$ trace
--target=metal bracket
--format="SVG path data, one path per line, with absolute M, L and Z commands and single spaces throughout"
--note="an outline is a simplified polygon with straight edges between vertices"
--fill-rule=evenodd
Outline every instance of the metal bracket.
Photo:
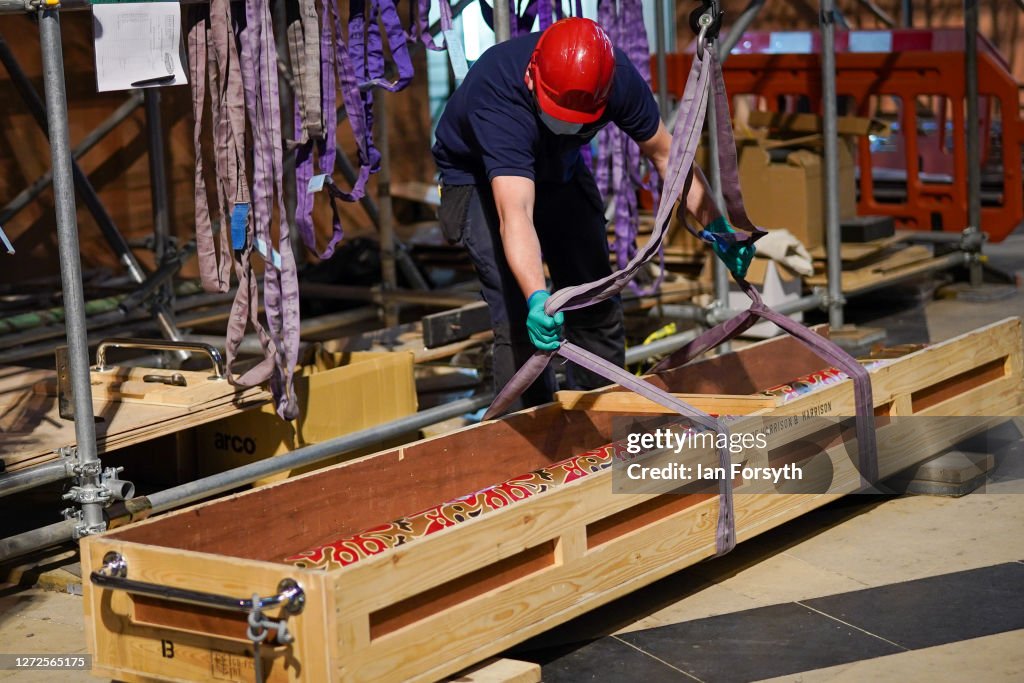
M 959 246 L 960 250 L 973 255 L 978 255 L 982 250 L 983 246 L 988 239 L 988 235 L 982 231 L 972 228 L 968 228 L 962 231 Z
M 83 520 L 83 514 L 80 509 L 72 508 L 67 508 L 62 511 L 65 520 L 76 520 L 77 522 L 73 528 L 72 533 L 72 539 L 77 540 L 86 536 L 98 534 L 104 532 L 107 527 L 106 521 L 93 525 L 88 525 Z
M 701 324 L 708 328 L 713 327 L 726 321 L 731 317 L 729 308 L 726 302 L 715 299 L 701 310 Z
M 826 311 L 834 304 L 845 305 L 847 301 L 846 297 L 841 292 L 833 299 L 826 288 L 822 287 L 815 287 L 813 290 L 814 293 L 820 296 L 821 300 L 820 306 L 820 310 Z
M 721 9 L 719 0 L 701 0 L 701 6 L 692 11 L 689 16 L 689 24 L 691 29 L 698 36 L 696 49 L 698 57 L 703 57 L 704 49 L 718 39 L 723 20 L 724 13 Z
M 107 506 L 111 501 L 111 493 L 106 489 L 102 487 L 90 486 L 72 486 L 68 493 L 63 494 L 62 499 L 73 502 L 79 505 L 93 503 L 102 503 Z
M 102 466 L 101 461 L 94 461 L 83 464 L 78 461 L 77 448 L 75 451 L 75 461 L 71 468 L 72 473 L 76 476 L 81 477 L 99 477 L 102 473 Z
M 68 358 L 68 348 L 65 344 L 55 348 L 55 361 L 57 376 L 57 395 L 59 415 L 62 419 L 74 421 L 74 410 L 73 387 L 70 376 L 70 368 Z
M 720 0 L 700 0 L 701 6 L 691 11 L 688 19 L 691 30 L 698 35 L 702 32 L 704 25 L 703 21 L 707 21 L 707 30 L 706 37 L 712 41 L 718 38 L 723 19 L 724 13 L 721 9 Z M 708 20 L 702 20 L 703 15 L 708 15 Z
M 821 301 L 818 305 L 818 310 L 828 310 L 828 303 L 830 300 L 828 297 L 828 289 L 824 287 L 816 287 L 811 290 Z M 846 298 L 841 291 L 838 299 L 841 304 L 846 304 Z

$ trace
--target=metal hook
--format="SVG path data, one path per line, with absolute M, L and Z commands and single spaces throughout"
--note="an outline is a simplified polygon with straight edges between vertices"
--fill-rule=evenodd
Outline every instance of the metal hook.
M 720 0 L 701 0 L 701 6 L 692 11 L 689 17 L 690 28 L 698 35 L 697 44 L 697 55 L 703 59 L 705 48 L 711 43 L 717 40 L 722 23 L 724 13 L 720 8 Z
M 698 58 L 703 59 L 705 49 L 708 44 L 708 32 L 710 27 L 713 22 L 713 19 L 710 13 L 706 13 L 699 16 L 698 22 L 701 27 L 697 37 L 696 50 Z

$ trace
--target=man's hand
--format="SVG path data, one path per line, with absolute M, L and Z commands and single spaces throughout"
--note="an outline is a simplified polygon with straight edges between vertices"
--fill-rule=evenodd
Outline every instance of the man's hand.
M 545 290 L 539 290 L 531 294 L 527 302 L 528 307 L 527 326 L 529 337 L 534 346 L 540 350 L 553 351 L 559 347 L 561 332 L 561 327 L 564 321 L 564 315 L 561 311 L 552 316 L 547 315 L 544 305 L 550 294 Z
M 755 252 L 754 245 L 747 243 L 736 243 L 725 236 L 736 233 L 725 218 L 720 216 L 712 221 L 701 233 L 701 237 L 707 242 L 711 244 L 715 252 L 734 276 L 741 278 L 745 276 Z

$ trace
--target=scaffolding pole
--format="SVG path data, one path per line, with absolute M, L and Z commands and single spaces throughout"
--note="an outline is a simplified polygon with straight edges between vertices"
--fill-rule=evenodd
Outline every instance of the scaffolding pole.
M 667 64 L 666 55 L 667 50 L 666 41 L 666 5 L 665 0 L 657 0 L 655 7 L 655 25 L 656 37 L 655 41 L 656 51 L 657 77 L 657 94 L 660 112 L 663 120 L 668 121 L 670 114 L 670 106 L 668 92 Z
M 149 88 L 144 91 L 145 110 L 147 126 L 148 154 L 150 177 L 153 224 L 154 229 L 153 242 L 154 257 L 158 273 L 173 257 L 170 231 L 169 198 L 166 169 L 165 148 L 161 112 L 161 94 L 159 88 Z M 169 278 L 181 267 L 179 262 L 170 274 L 155 290 L 158 301 L 165 306 L 163 310 L 170 328 L 176 330 L 173 314 L 173 302 L 174 290 Z M 175 355 L 179 361 L 188 358 L 188 354 L 180 352 Z
M 143 96 L 137 91 L 131 91 L 130 97 L 109 116 L 87 135 L 80 142 L 72 151 L 72 158 L 78 160 L 93 148 L 115 128 L 132 115 L 139 106 L 143 104 Z M 4 225 L 40 195 L 52 182 L 52 170 L 48 170 L 0 210 L 0 225 Z M 5 50 L 5 41 L 0 35 L 0 51 Z
M 968 182 L 968 219 L 963 241 L 964 247 L 972 256 L 969 266 L 970 286 L 981 287 L 983 279 L 982 264 L 979 255 L 984 238 L 981 232 L 981 171 L 980 148 L 982 144 L 980 137 L 979 113 L 978 54 L 978 30 L 979 12 L 977 0 L 964 0 L 965 29 L 966 118 L 966 146 Z
M 68 123 L 59 12 L 51 10 L 39 12 L 39 21 L 47 120 L 53 172 L 54 197 L 62 284 L 66 313 L 66 332 L 75 418 L 74 422 L 79 463 L 79 485 L 72 489 L 68 498 L 81 506 L 81 521 L 73 526 L 75 537 L 99 532 L 107 528 L 103 515 L 105 492 L 101 484 L 101 463 L 98 456 L 90 380 L 80 256 Z
M 840 330 L 844 324 L 844 300 L 842 291 L 841 234 L 840 229 L 837 106 L 835 39 L 835 0 L 821 0 L 820 25 L 822 41 L 821 57 L 822 79 L 822 100 L 825 168 L 826 248 L 827 257 L 829 325 L 832 330 Z
M 914 24 L 913 5 L 912 0 L 901 0 L 901 16 L 902 26 L 905 28 L 912 28 Z
M 511 21 L 510 6 L 508 0 L 494 0 L 493 5 L 493 14 L 495 42 L 500 43 L 509 40 L 511 36 Z
M 730 29 L 728 35 L 720 41 L 718 52 L 720 59 L 723 63 L 749 27 L 757 17 L 763 8 L 766 0 L 751 0 L 748 6 L 741 14 L 737 20 Z

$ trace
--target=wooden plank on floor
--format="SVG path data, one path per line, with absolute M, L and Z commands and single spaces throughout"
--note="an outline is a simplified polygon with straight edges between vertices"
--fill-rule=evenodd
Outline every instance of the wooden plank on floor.
M 486 661 L 450 679 L 449 683 L 541 683 L 541 666 L 536 663 L 503 658 Z

